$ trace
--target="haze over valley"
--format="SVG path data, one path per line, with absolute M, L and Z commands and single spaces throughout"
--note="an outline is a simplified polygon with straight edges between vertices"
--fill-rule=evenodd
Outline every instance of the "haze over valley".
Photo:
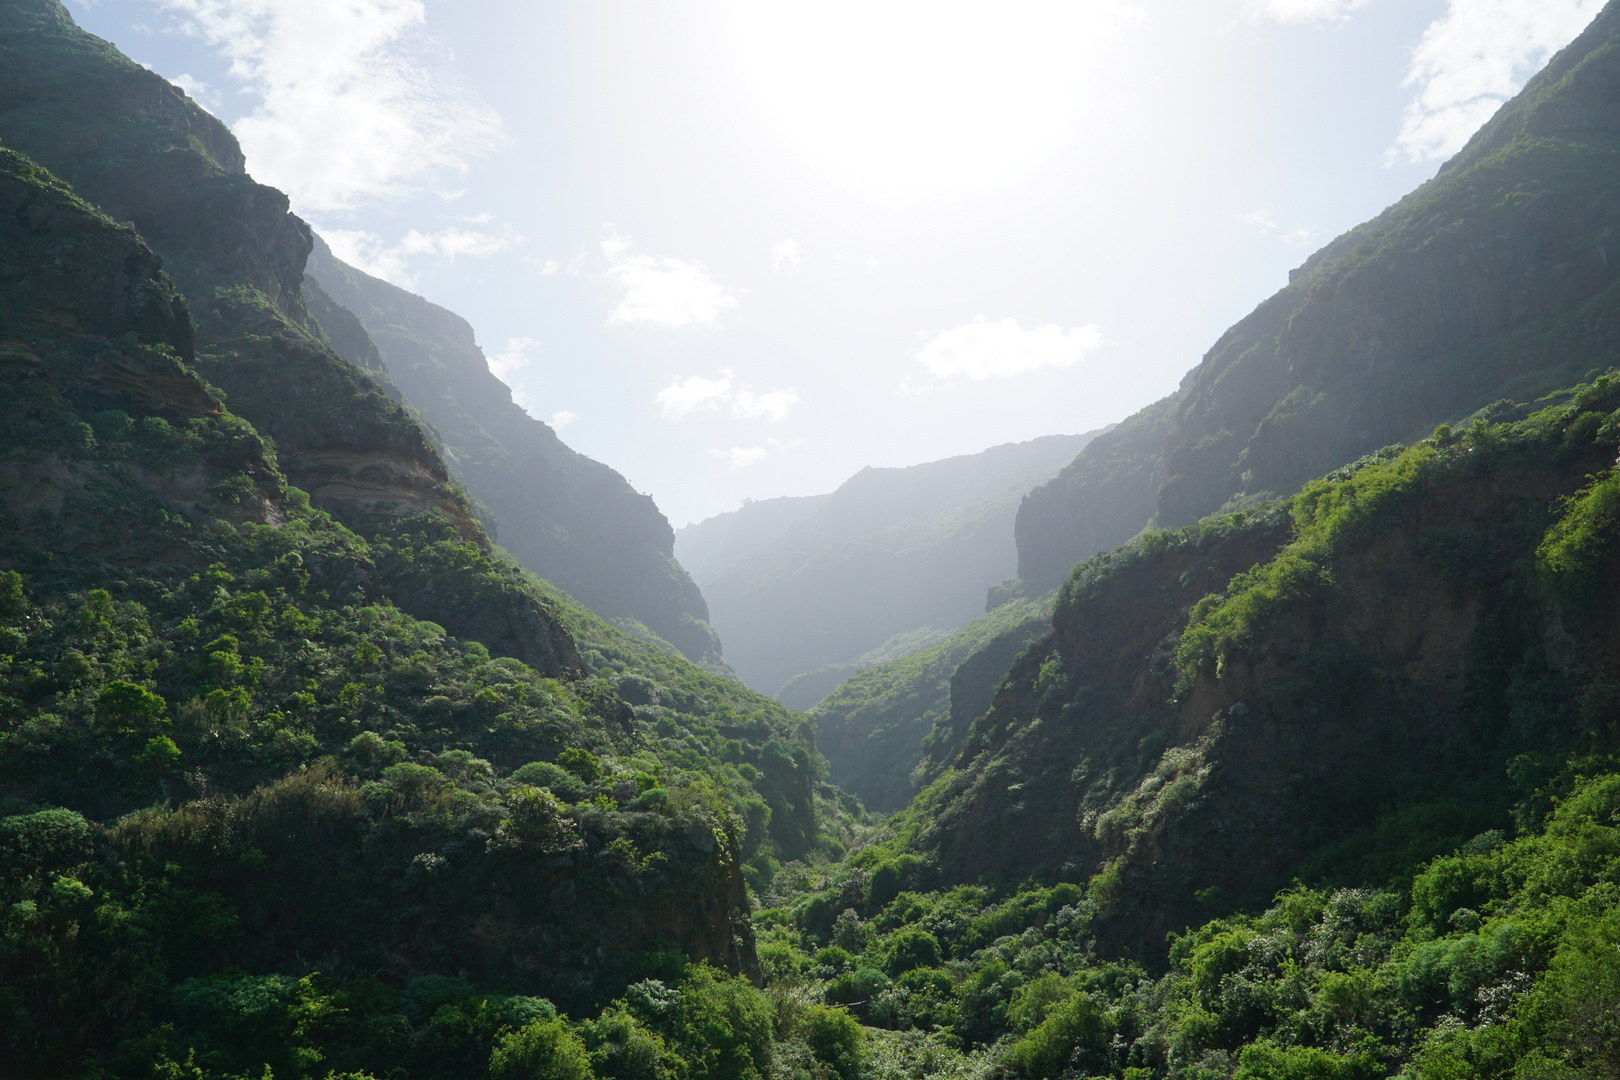
M 116 1080 L 1309 1080 L 1611 1077 L 1620 1069 L 1620 276 L 1620 0 L 1108 0 L 447 4 L 432 0 L 0 0 L 0 1078 Z

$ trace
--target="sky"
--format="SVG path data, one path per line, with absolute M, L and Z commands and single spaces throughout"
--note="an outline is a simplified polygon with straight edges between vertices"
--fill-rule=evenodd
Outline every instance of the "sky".
M 463 315 L 519 402 L 577 449 L 618 469 L 680 526 L 761 498 L 828 491 L 865 466 L 905 466 L 1048 434 L 1084 432 L 1119 420 L 1172 390 L 1223 332 L 1281 286 L 1310 252 L 1413 190 L 1603 6 L 1597 0 L 258 0 L 66 0 L 79 23 L 179 85 L 234 129 L 255 178 L 279 187 L 342 258 Z

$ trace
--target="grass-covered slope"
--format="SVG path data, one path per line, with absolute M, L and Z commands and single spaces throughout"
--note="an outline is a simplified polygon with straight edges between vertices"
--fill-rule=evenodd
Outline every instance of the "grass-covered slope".
M 531 570 L 562 588 L 605 618 L 638 622 L 694 660 L 725 672 L 718 640 L 709 628 L 703 596 L 673 556 L 674 533 L 650 497 L 635 491 L 619 473 L 566 447 L 551 428 L 514 403 L 510 389 L 493 374 L 466 320 L 417 296 L 341 263 L 318 237 L 305 270 L 337 307 L 313 312 L 335 345 L 344 342 L 343 354 L 362 366 L 377 354 L 408 403 L 422 410 L 441 438 L 445 460 L 475 498 L 494 515 L 501 544 Z M 363 327 L 361 334 L 344 333 L 351 312 Z
M 831 780 L 860 798 L 870 810 L 890 811 L 900 808 L 954 760 L 970 723 L 989 708 L 994 691 L 1012 662 L 1027 645 L 1049 633 L 1054 594 L 1036 599 L 1016 599 L 997 607 L 935 645 L 870 668 L 851 672 L 809 712 L 816 725 L 818 746 L 827 757 Z
M 1411 441 L 1502 396 L 1525 401 L 1615 362 L 1620 298 L 1607 248 L 1620 211 L 1613 188 L 1620 171 L 1619 8 L 1612 4 L 1437 176 L 1387 211 L 1327 245 L 1293 274 L 1289 285 L 1221 337 L 1177 391 L 1098 439 L 1052 482 L 1032 493 L 1018 517 L 1019 574 L 1034 586 L 1056 585 L 1078 561 L 1123 543 L 1147 526 L 1174 530 L 1216 511 L 1295 492 L 1308 479 L 1384 445 Z
M 723 549 L 741 557 L 700 580 L 717 630 L 727 643 L 727 659 L 750 686 L 776 695 L 791 678 L 830 665 L 848 665 L 898 635 L 921 630 L 954 630 L 984 612 L 986 591 L 1012 576 L 1016 563 L 1011 531 L 1020 498 L 1087 443 L 1090 435 L 1047 437 L 908 468 L 863 470 L 819 502 L 786 507 L 764 502 L 682 529 L 677 539 L 677 552 L 691 551 L 698 564 L 714 566 L 713 549 Z M 750 536 L 763 544 L 747 552 L 739 541 Z

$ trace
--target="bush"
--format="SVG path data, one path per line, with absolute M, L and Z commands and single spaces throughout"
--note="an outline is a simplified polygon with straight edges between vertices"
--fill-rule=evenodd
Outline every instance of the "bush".
M 1243 1048 L 1234 1080 L 1369 1080 L 1384 1076 L 1386 1071 L 1378 1060 L 1367 1053 L 1346 1058 L 1320 1049 L 1298 1047 L 1283 1049 L 1269 1043 L 1262 1042 Z
M 1023 1076 L 1045 1080 L 1068 1071 L 1074 1065 L 1080 1075 L 1105 1071 L 1108 1042 L 1100 1009 L 1088 997 L 1076 996 L 1052 1010 L 1040 1025 L 1009 1047 L 1002 1061 L 1011 1070 Z
M 593 1076 L 589 1054 L 582 1040 L 560 1018 L 542 1018 L 501 1036 L 490 1058 L 489 1073 L 491 1080 L 590 1080 Z
M 511 779 L 519 783 L 549 790 L 560 799 L 570 803 L 578 802 L 584 799 L 587 793 L 586 785 L 574 774 L 555 764 L 547 762 L 532 762 L 521 767 L 512 773 Z
M 571 747 L 563 751 L 557 758 L 557 764 L 573 774 L 586 784 L 594 783 L 601 778 L 603 771 L 601 764 L 597 757 L 586 750 L 576 747 Z
M 843 1080 L 857 1080 L 865 1058 L 865 1036 L 859 1024 L 843 1010 L 821 1005 L 811 1005 L 805 1009 L 801 1019 L 805 1041 L 816 1058 L 830 1067 Z
M 942 958 L 940 945 L 935 935 L 917 927 L 905 927 L 891 935 L 884 960 L 884 969 L 893 977 L 915 968 L 938 966 Z
M 103 688 L 97 698 L 97 709 L 106 728 L 115 733 L 150 734 L 169 722 L 166 717 L 167 703 L 161 696 L 139 685 L 123 680 L 115 680 Z
M 51 809 L 25 815 L 12 816 L 0 819 L 0 876 L 22 876 L 48 869 L 72 866 L 89 858 L 92 850 L 91 826 L 81 814 L 65 809 Z

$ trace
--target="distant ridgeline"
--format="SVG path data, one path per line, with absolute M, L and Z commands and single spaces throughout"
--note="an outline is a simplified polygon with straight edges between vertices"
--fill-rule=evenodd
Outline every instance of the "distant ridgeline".
M 766 890 L 781 860 L 841 853 L 845 816 L 803 718 L 684 658 L 615 629 L 496 549 L 441 455 L 352 321 L 301 276 L 313 240 L 281 193 L 250 180 L 232 135 L 171 85 L 79 29 L 56 0 L 0 0 L 0 1073 L 9 1076 L 330 1076 L 333 1071 L 477 1076 L 558 1030 L 555 1005 L 595 1010 L 638 980 L 658 979 L 671 1053 L 710 1054 L 716 1078 L 741 1058 L 768 1064 L 757 1021 L 766 1006 L 743 976 L 757 975 L 747 889 Z M 670 542 L 655 509 L 632 501 L 648 547 Z M 729 1015 L 699 1039 L 684 1019 L 708 1008 Z
M 1428 182 L 1374 219 L 1331 242 L 1290 275 L 1290 283 L 1220 338 L 1175 393 L 1134 415 L 1087 447 L 1069 467 L 1026 499 L 1017 518 L 1018 573 L 1037 591 L 1060 583 L 1075 563 L 1125 542 L 1145 528 L 1178 529 L 1206 515 L 1293 493 L 1305 481 L 1384 445 L 1422 438 L 1441 422 L 1469 414 L 1497 399 L 1528 400 L 1578 380 L 1620 357 L 1620 262 L 1611 249 L 1620 207 L 1614 163 L 1616 119 L 1609 62 L 1579 45 L 1565 50 Z M 1601 40 L 1612 15 L 1606 11 L 1585 41 Z
M 411 405 L 421 410 L 440 437 L 447 465 L 498 522 L 498 541 L 528 568 L 555 583 L 604 618 L 633 632 L 650 631 L 693 661 L 728 675 L 702 593 L 673 556 L 674 532 L 649 496 L 637 493 L 618 472 L 568 448 L 548 425 L 530 416 L 512 400 L 511 390 L 493 375 L 468 323 L 450 311 L 344 264 L 317 236 L 305 273 L 334 304 L 310 308 L 339 353 L 359 365 L 380 363 Z M 344 333 L 350 314 L 358 318 L 366 334 Z
M 908 468 L 866 468 L 826 496 L 764 500 L 679 530 L 676 548 L 708 596 L 713 624 L 728 644 L 727 659 L 749 685 L 800 708 L 811 706 L 846 676 L 894 652 L 922 649 L 985 611 L 987 591 L 1011 577 L 1016 567 L 1011 525 L 1019 498 L 1080 451 L 1095 434 L 1047 437 Z

